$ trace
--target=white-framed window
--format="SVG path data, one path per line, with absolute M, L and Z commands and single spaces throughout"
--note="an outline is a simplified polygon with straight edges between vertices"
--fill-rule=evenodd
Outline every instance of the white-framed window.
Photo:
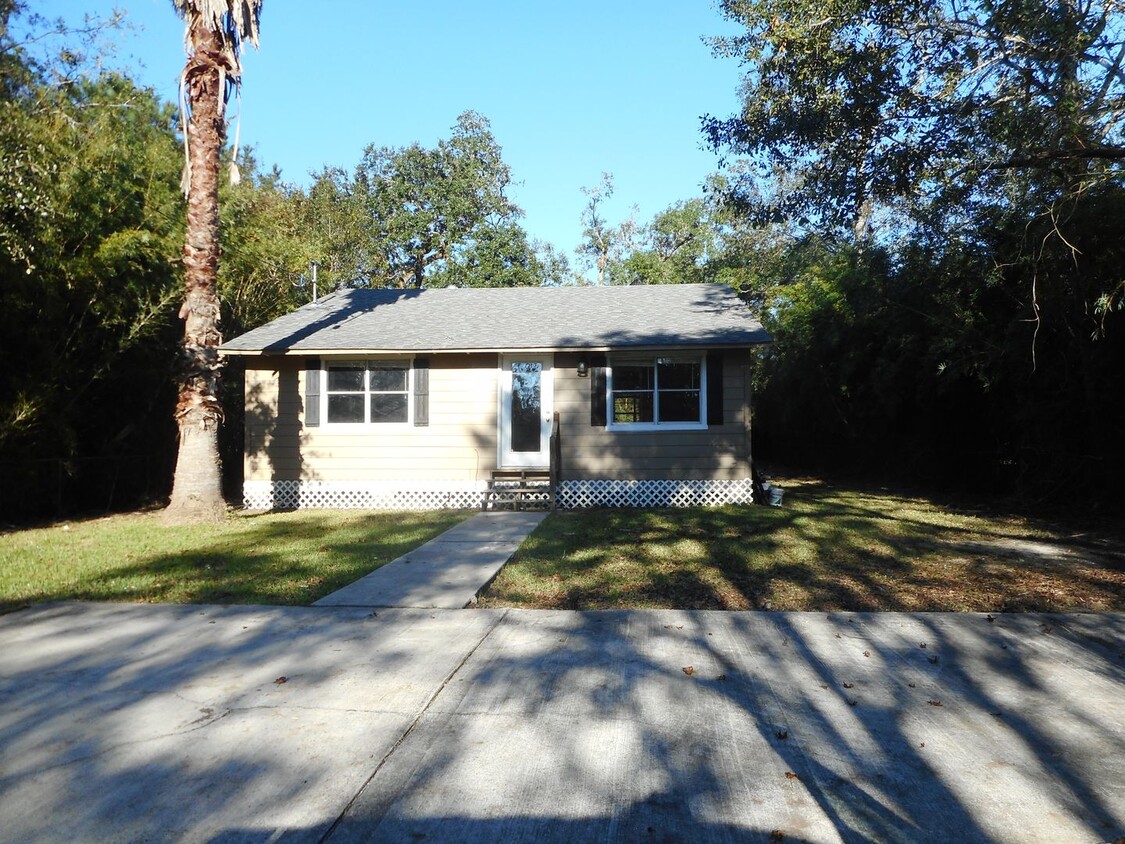
M 330 361 L 325 363 L 324 422 L 329 425 L 392 424 L 408 424 L 411 420 L 411 366 L 408 360 L 353 360 L 349 361 Z
M 607 428 L 623 430 L 649 430 L 662 429 L 689 430 L 706 428 L 706 357 L 702 355 L 662 355 L 646 357 L 624 357 L 611 360 L 607 372 Z

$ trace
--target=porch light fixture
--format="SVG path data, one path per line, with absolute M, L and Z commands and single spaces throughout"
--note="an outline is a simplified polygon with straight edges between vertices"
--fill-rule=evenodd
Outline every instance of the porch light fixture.
M 577 376 L 583 378 L 587 377 L 589 373 L 587 361 L 583 358 L 578 361 L 577 366 Z

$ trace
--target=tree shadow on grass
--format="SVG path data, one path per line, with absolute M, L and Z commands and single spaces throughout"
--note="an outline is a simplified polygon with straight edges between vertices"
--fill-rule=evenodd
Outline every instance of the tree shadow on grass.
M 153 532 L 157 539 L 143 544 L 121 542 L 120 561 L 107 564 L 96 575 L 70 577 L 65 585 L 39 587 L 26 592 L 20 601 L 7 601 L 7 607 L 60 600 L 166 602 L 181 603 L 308 604 L 363 576 L 433 538 L 469 515 L 462 510 L 420 513 L 357 512 L 353 518 L 343 520 L 337 515 L 330 519 L 314 513 L 286 515 L 283 519 L 236 518 L 241 530 L 209 534 L 200 528 L 183 550 L 159 550 L 177 544 L 164 541 L 160 528 Z
M 596 510 L 555 514 L 529 542 L 484 598 L 490 606 L 513 602 L 528 606 L 585 609 L 624 607 L 673 607 L 699 609 L 981 611 L 1042 611 L 1119 609 L 1125 607 L 1125 571 L 1118 560 L 1065 555 L 991 522 L 967 523 L 933 512 L 915 518 L 888 513 L 804 491 L 787 508 L 733 507 L 706 509 L 627 511 Z

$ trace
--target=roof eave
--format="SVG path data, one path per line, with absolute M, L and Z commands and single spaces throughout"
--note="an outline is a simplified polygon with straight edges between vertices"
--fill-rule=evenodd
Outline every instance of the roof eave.
M 713 341 L 705 340 L 677 343 L 642 344 L 494 347 L 393 348 L 290 348 L 232 349 L 220 347 L 219 353 L 230 356 L 280 356 L 297 357 L 302 356 L 440 354 L 475 354 L 488 353 L 521 354 L 608 352 L 624 350 L 637 351 L 656 351 L 664 349 L 736 348 L 747 348 L 772 343 L 772 337 L 749 341 Z

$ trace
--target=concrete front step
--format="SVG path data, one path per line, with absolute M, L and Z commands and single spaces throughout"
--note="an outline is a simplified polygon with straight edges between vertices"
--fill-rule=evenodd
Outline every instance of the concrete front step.
M 497 470 L 492 472 L 484 502 L 483 509 L 488 510 L 505 509 L 509 508 L 513 510 L 544 509 L 549 510 L 554 507 L 554 495 L 551 486 L 549 472 L 538 470 Z
M 504 508 L 511 508 L 516 510 L 539 509 L 550 509 L 553 505 L 553 496 L 548 486 L 542 485 L 530 485 L 510 488 L 499 488 L 490 490 L 485 497 L 484 509 L 489 510 Z

